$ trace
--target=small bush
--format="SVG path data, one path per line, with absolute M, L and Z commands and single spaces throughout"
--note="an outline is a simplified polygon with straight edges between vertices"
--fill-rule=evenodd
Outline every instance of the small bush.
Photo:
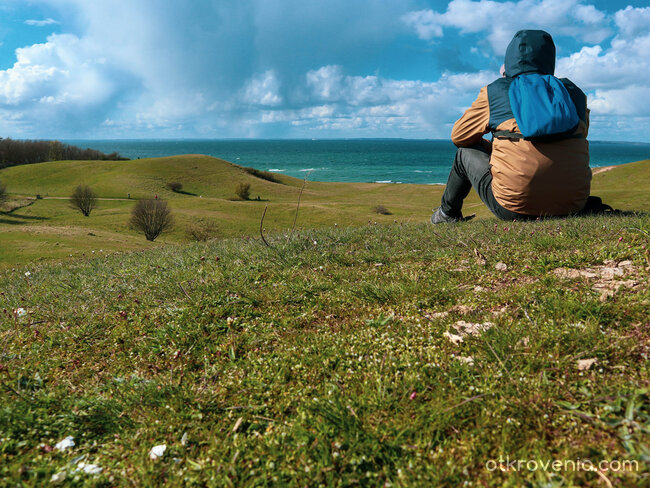
M 236 187 L 235 192 L 237 196 L 243 200 L 249 200 L 250 198 L 250 189 L 251 185 L 248 183 L 239 183 Z
M 166 184 L 167 188 L 174 192 L 179 192 L 182 190 L 183 186 L 183 184 L 179 182 L 170 182 Z
M 95 192 L 88 186 L 79 185 L 74 191 L 70 198 L 70 204 L 72 208 L 77 209 L 82 212 L 84 216 L 88 217 L 97 204 L 97 198 Z M 41 195 L 37 195 L 38 200 Z
M 256 177 L 275 183 L 281 183 L 273 173 L 266 171 L 264 171 L 249 167 L 243 167 L 244 171 Z
M 201 220 L 193 223 L 188 227 L 187 232 L 188 238 L 193 241 L 207 241 L 218 236 L 219 230 L 218 226 L 212 221 L 207 221 Z
M 7 198 L 7 192 L 6 185 L 4 185 L 0 180 L 0 203 L 4 202 Z
M 390 215 L 392 214 L 387 208 L 382 205 L 377 205 L 371 209 L 377 214 L 384 215 Z
M 170 208 L 165 200 L 155 199 L 144 199 L 137 202 L 132 211 L 130 222 L 131 227 L 144 233 L 147 240 L 153 241 L 163 232 L 171 228 L 173 224 L 173 219 Z

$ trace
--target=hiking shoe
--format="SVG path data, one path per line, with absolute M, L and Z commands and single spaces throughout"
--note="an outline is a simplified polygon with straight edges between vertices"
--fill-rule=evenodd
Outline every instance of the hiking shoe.
M 460 218 L 449 216 L 442 211 L 441 207 L 438 207 L 431 216 L 430 221 L 432 224 L 449 223 L 453 223 L 458 222 L 462 219 L 462 215 Z

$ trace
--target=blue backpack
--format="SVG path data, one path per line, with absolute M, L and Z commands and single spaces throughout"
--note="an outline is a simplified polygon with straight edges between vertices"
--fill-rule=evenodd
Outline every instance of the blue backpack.
M 579 119 L 575 105 L 563 83 L 557 78 L 551 75 L 543 75 L 536 73 L 526 73 L 515 77 L 509 88 L 509 97 L 511 108 L 524 139 L 536 141 L 555 140 L 572 137 L 579 123 Z

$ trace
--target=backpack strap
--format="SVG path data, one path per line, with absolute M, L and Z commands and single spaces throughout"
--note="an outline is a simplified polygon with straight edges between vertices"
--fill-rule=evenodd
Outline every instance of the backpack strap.
M 576 134 L 557 134 L 546 136 L 539 136 L 528 138 L 524 137 L 521 133 L 508 131 L 509 130 L 501 130 L 499 131 L 493 131 L 492 133 L 495 138 L 507 139 L 516 140 L 527 140 L 535 142 L 549 142 L 573 138 L 580 139 L 584 138 L 584 134 L 580 133 Z M 572 132 L 576 131 L 572 128 Z
M 521 133 L 513 132 L 506 130 L 501 130 L 499 131 L 493 131 L 492 133 L 494 138 L 504 138 L 516 140 L 524 139 L 524 137 Z

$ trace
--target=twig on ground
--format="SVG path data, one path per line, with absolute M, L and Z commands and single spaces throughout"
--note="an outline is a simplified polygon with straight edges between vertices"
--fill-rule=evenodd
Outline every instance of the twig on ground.
M 296 210 L 293 223 L 292 228 L 287 239 L 287 242 L 290 242 L 291 239 L 294 231 L 298 215 L 298 213 L 300 205 L 301 198 L 309 176 L 312 172 L 310 170 L 306 175 L 303 181 L 303 184 L 300 191 L 296 208 Z
M 503 362 L 499 356 L 496 353 L 488 340 L 484 340 L 485 343 L 498 361 L 504 371 L 510 375 L 510 373 L 506 368 Z
M 260 221 L 260 235 L 263 242 L 269 249 L 273 250 L 278 257 L 284 262 L 287 263 L 287 262 L 286 258 L 282 255 L 280 251 L 269 244 L 265 238 L 264 235 L 263 230 L 264 232 L 263 224 L 264 220 L 268 207 L 269 206 L 266 206 Z
M 262 216 L 260 222 L 260 235 L 262 240 L 266 246 L 270 248 L 271 247 L 267 241 L 266 240 L 263 233 L 263 223 L 268 207 L 266 205 Z
M 13 393 L 14 394 L 20 398 L 25 401 L 29 401 L 28 399 L 16 390 L 7 384 L 3 382 L 2 381 L 2 386 L 9 392 Z
M 445 413 L 463 405 L 481 398 L 487 396 L 487 392 L 482 394 L 476 395 L 465 400 L 442 411 L 442 413 Z
M 191 300 L 191 298 L 189 294 L 187 292 L 182 285 L 183 284 L 179 282 L 178 285 L 187 298 Z
M 535 327 L 537 327 L 537 325 L 530 317 L 526 309 L 527 308 L 523 308 L 523 311 L 525 316 L 531 324 Z

